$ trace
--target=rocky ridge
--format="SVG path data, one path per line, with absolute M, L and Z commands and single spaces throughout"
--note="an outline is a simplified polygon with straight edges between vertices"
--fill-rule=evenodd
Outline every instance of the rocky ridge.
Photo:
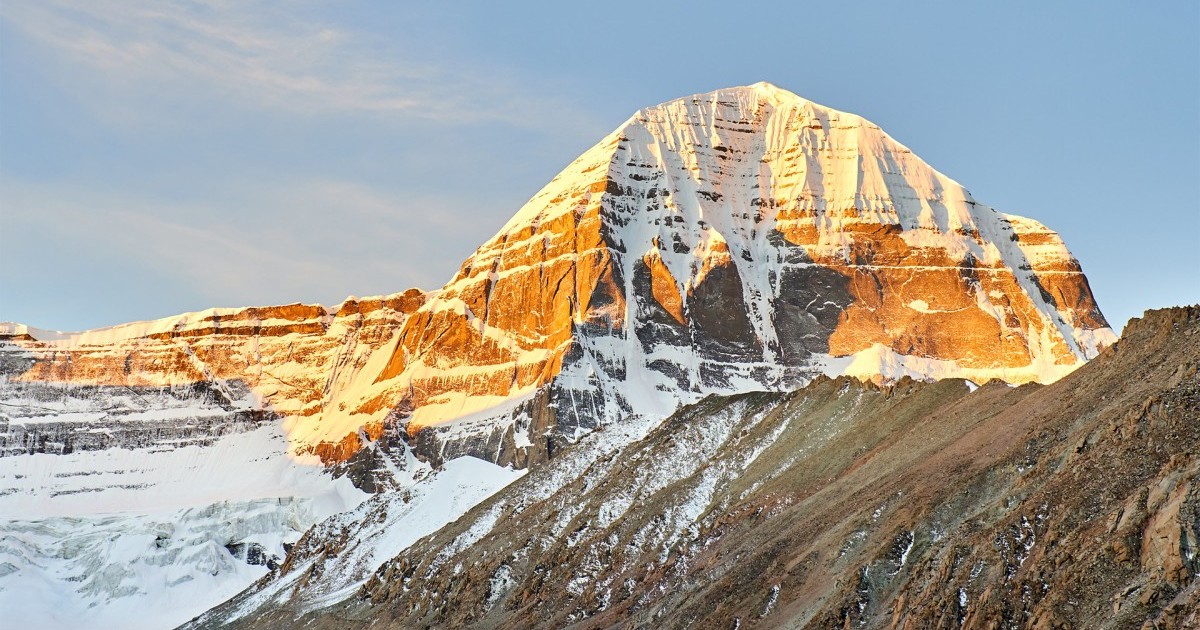
M 9 411 L 10 423 L 53 416 L 61 426 L 77 421 L 85 433 L 88 416 L 74 417 L 70 413 L 96 413 L 89 400 L 110 415 L 172 406 L 166 401 L 138 403 L 157 394 L 176 392 L 188 400 L 187 390 L 202 391 L 232 411 L 272 415 L 283 420 L 296 456 L 315 455 L 325 464 L 344 460 L 361 448 L 360 431 L 370 440 L 383 434 L 383 417 L 357 424 L 339 423 L 338 411 L 358 401 L 344 399 L 359 381 L 374 379 L 371 358 L 393 340 L 395 329 L 424 302 L 425 293 L 414 290 L 381 298 L 349 299 L 333 309 L 311 305 L 217 309 L 79 333 L 60 333 L 11 324 L 0 326 L 0 365 L 4 366 L 3 396 Z M 44 403 L 65 398 L 78 399 L 62 410 Z

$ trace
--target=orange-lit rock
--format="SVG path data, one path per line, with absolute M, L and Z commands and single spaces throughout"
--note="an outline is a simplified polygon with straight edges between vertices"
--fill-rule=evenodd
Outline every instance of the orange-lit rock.
M 268 409 L 290 418 L 289 434 L 295 454 L 314 453 L 329 461 L 344 459 L 358 449 L 359 428 L 368 427 L 366 435 L 379 434 L 383 424 L 345 414 L 343 394 L 361 380 L 373 380 L 361 374 L 375 351 L 390 343 L 405 319 L 426 300 L 423 293 L 413 290 L 393 296 L 347 300 L 332 314 L 321 306 L 305 305 L 219 309 L 81 333 L 57 334 L 13 326 L 6 337 L 30 354 L 33 362 L 14 380 L 60 382 L 120 387 L 179 386 L 200 382 L 238 382 L 250 387 L 256 407 Z M 342 445 L 331 450 L 330 444 Z
M 676 281 L 664 264 L 660 255 L 656 252 L 652 252 L 643 257 L 643 261 L 649 270 L 651 277 L 651 288 L 654 299 L 678 324 L 683 325 L 687 323 L 683 311 L 683 298 L 680 294 Z

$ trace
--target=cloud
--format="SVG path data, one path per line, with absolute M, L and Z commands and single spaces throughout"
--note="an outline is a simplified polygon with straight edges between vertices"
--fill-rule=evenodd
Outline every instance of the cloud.
M 330 303 L 345 297 L 441 287 L 458 265 L 570 157 L 561 145 L 582 147 L 608 129 L 547 81 L 459 55 L 435 56 L 430 35 L 337 23 L 324 3 L 194 2 L 2 0 L 0 6 L 6 63 L 4 94 L 29 97 L 5 99 L 6 132 L 4 173 L 0 178 L 0 317 L 75 328 L 208 307 L 304 301 Z
M 406 118 L 465 123 L 496 121 L 522 126 L 587 124 L 573 108 L 511 76 L 498 68 L 472 68 L 446 60 L 422 59 L 398 40 L 381 41 L 378 36 L 342 29 L 318 12 L 297 10 L 304 5 L 291 5 L 287 10 L 253 1 L 228 4 L 201 2 L 148 2 L 109 0 L 40 0 L 29 2 L 14 0 L 0 4 L 0 16 L 26 36 L 44 45 L 80 69 L 83 80 L 94 80 L 97 72 L 108 85 L 193 97 L 198 93 L 220 100 L 230 99 L 249 106 L 307 114 L 350 113 L 400 114 Z
M 458 220 L 460 210 L 437 198 L 401 197 L 350 182 L 332 180 L 279 183 L 230 192 L 231 204 L 216 206 L 211 201 L 177 202 L 27 184 L 4 180 L 6 236 L 14 245 L 7 254 L 32 260 L 43 255 L 30 244 L 49 243 L 83 263 L 68 274 L 36 264 L 23 273 L 46 274 L 34 280 L 46 288 L 71 284 L 113 284 L 111 275 L 116 268 L 123 276 L 120 288 L 134 294 L 110 296 L 115 300 L 138 304 L 154 300 L 153 296 L 139 295 L 139 278 L 164 277 L 173 285 L 187 288 L 214 307 L 311 301 L 335 303 L 353 292 L 361 295 L 394 293 L 415 286 L 425 289 L 440 288 L 474 247 L 482 243 L 496 227 Z M 452 244 L 433 236 L 456 230 Z M 102 264 L 87 264 L 108 257 L 118 259 Z

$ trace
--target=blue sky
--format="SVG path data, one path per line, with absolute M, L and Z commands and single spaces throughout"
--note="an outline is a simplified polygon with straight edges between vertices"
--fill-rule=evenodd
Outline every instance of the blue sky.
M 766 80 L 820 103 L 866 116 L 994 208 L 1039 219 L 1060 232 L 1083 265 L 1103 310 L 1117 329 L 1144 308 L 1200 301 L 1200 6 L 1192 0 L 1155 3 L 854 3 L 642 3 L 494 3 L 465 6 L 446 3 L 6 1 L 0 5 L 0 318 L 55 329 L 82 329 L 218 306 L 304 302 L 336 303 L 345 297 L 442 286 L 464 259 L 567 163 L 638 109 L 684 95 Z

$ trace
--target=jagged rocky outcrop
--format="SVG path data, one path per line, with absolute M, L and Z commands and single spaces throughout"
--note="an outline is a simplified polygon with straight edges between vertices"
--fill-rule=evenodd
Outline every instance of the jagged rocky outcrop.
M 305 590 L 296 586 L 240 596 L 187 627 L 515 627 L 540 624 L 559 627 L 1036 628 L 1191 628 L 1200 616 L 1200 305 L 1152 312 L 1128 325 L 1123 340 L 1080 370 L 1049 386 L 974 385 L 955 378 L 929 384 L 907 380 L 881 386 L 845 378 L 819 380 L 796 393 L 713 396 L 680 411 L 640 440 L 606 450 L 602 431 L 589 437 L 387 563 L 357 593 L 334 605 L 305 603 Z
M 157 446 L 179 447 L 189 445 L 208 446 L 224 435 L 251 430 L 267 422 L 278 422 L 280 417 L 268 409 L 243 407 L 227 397 L 230 391 L 248 391 L 243 383 L 226 381 L 220 390 L 206 380 L 182 385 L 126 387 L 114 392 L 107 386 L 33 382 L 7 383 L 6 388 L 9 403 L 0 419 L 0 456 L 43 454 L 69 454 L 78 451 L 100 451 L 112 448 L 149 448 Z

